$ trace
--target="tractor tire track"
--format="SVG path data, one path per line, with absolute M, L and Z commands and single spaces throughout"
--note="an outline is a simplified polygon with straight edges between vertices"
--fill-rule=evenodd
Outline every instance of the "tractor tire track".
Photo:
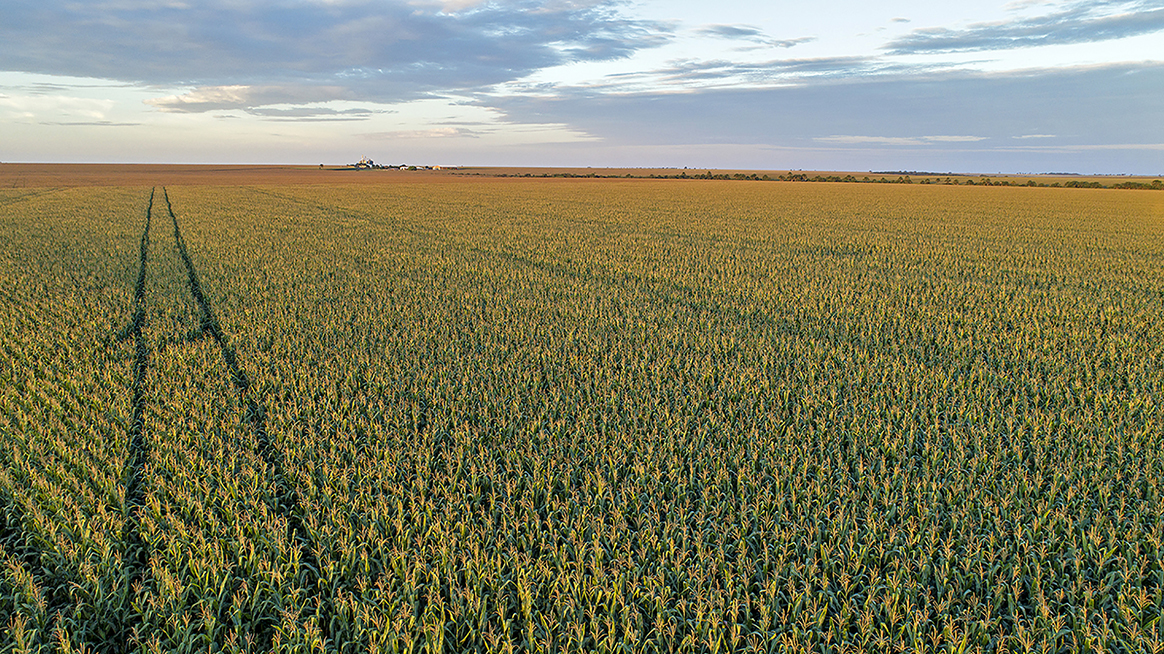
M 144 434 L 145 381 L 150 355 L 150 349 L 144 334 L 146 318 L 146 277 L 148 265 L 149 237 L 155 193 L 152 188 L 146 215 L 146 221 L 140 241 L 140 268 L 135 288 L 133 317 L 127 327 L 118 334 L 119 340 L 133 339 L 134 351 L 134 376 L 131 401 L 132 411 L 125 473 L 126 485 L 124 500 L 126 515 L 122 537 L 124 545 L 122 563 L 125 579 L 124 591 L 131 596 L 138 593 L 149 565 L 149 550 L 141 535 L 140 514 L 145 501 L 144 470 L 150 452 Z M 119 651 L 129 651 L 132 633 L 141 619 L 132 609 L 132 600 L 127 597 L 120 627 L 118 631 L 121 644 Z
M 299 559 L 307 572 L 310 593 L 318 597 L 320 609 L 320 629 L 325 638 L 330 636 L 330 604 L 320 592 L 321 578 L 315 544 L 303 520 L 305 513 L 299 495 L 293 486 L 287 482 L 282 454 L 271 440 L 267 432 L 265 407 L 251 390 L 251 383 L 238 361 L 237 353 L 228 340 L 205 294 L 183 238 L 167 192 L 163 186 L 163 194 L 172 223 L 176 246 L 187 273 L 189 289 L 198 307 L 200 324 L 199 331 L 212 337 L 217 344 L 229 371 L 232 383 L 239 395 L 240 402 L 245 408 L 244 421 L 250 428 L 255 439 L 257 452 L 271 471 L 274 479 L 277 508 L 287 521 L 288 538 L 298 546 Z M 273 637 L 276 621 L 271 619 L 269 626 L 256 635 L 267 645 Z
M 50 188 L 42 191 L 31 191 L 2 200 L 0 200 L 0 208 L 26 201 L 32 200 L 37 198 L 57 192 L 62 189 L 54 188 Z

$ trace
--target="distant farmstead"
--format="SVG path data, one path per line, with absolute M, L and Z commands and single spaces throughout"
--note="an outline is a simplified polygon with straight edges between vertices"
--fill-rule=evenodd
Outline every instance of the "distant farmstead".
M 364 157 L 357 162 L 349 165 L 351 169 L 362 170 L 376 169 L 405 170 L 413 171 L 420 170 L 456 170 L 461 167 L 452 165 L 435 165 L 431 166 L 400 164 L 401 165 L 390 165 L 378 164 L 368 157 Z

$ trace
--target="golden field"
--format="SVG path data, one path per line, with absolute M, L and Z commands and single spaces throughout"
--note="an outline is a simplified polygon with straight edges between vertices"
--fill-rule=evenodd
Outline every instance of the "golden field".
M 5 651 L 608 652 L 1164 651 L 1164 411 L 1164 193 L 1134 190 L 680 180 L 502 179 L 388 176 L 348 184 L 331 178 L 185 177 L 168 170 L 82 186 L 45 184 L 0 188 L 0 507 L 0 649 Z

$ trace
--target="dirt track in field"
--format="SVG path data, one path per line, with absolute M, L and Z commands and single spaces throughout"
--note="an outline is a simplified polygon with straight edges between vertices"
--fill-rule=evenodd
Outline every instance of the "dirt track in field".
M 143 484 L 145 466 L 149 456 L 149 447 L 144 435 L 145 379 L 150 353 L 148 343 L 143 332 L 146 320 L 146 286 L 151 223 L 155 192 L 151 189 L 142 235 L 140 240 L 139 273 L 135 287 L 134 314 L 128 326 L 119 336 L 122 340 L 134 339 L 134 380 L 132 390 L 132 414 L 127 452 L 125 502 L 127 514 L 123 532 L 123 565 L 127 592 L 135 592 L 149 568 L 150 553 L 148 546 L 142 539 L 140 529 L 140 513 L 145 503 L 145 491 Z M 139 622 L 139 615 L 130 611 L 123 618 L 119 631 L 119 638 L 123 649 L 128 647 L 131 632 Z

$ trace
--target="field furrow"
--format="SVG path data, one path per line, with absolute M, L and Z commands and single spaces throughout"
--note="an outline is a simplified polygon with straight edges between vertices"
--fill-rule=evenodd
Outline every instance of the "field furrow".
M 31 200 L 59 191 L 61 189 L 50 188 L 41 190 L 18 192 L 12 192 L 6 191 L 0 194 L 0 208 L 4 208 L 10 205 Z

